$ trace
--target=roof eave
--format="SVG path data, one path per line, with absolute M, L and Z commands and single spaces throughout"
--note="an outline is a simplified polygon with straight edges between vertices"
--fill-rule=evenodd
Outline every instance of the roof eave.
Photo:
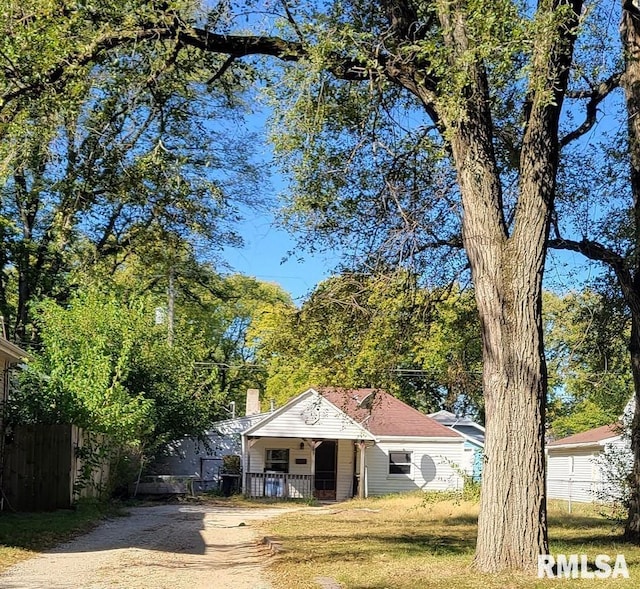
M 0 353 L 8 358 L 12 363 L 16 363 L 23 359 L 29 358 L 29 354 L 24 350 L 15 344 L 4 338 L 0 338 Z
M 461 436 L 434 436 L 404 435 L 393 435 L 377 434 L 377 440 L 382 442 L 387 441 L 423 441 L 442 442 L 463 443 L 465 439 Z
M 314 394 L 319 396 L 322 400 L 333 407 L 341 413 L 354 425 L 361 430 L 362 436 L 355 438 L 370 441 L 375 441 L 376 437 L 362 425 L 357 422 L 315 389 L 310 388 L 299 395 L 293 398 L 287 403 L 253 426 L 242 432 L 242 435 L 250 437 L 258 429 L 265 426 L 278 416 L 283 413 L 305 396 Z M 268 438 L 273 436 L 264 436 Z M 286 436 L 277 436 L 280 437 L 288 437 Z
M 549 444 L 547 446 L 547 450 L 560 449 L 567 449 L 595 447 L 599 448 L 604 446 L 608 443 L 619 440 L 622 437 L 618 435 L 619 436 L 610 437 L 605 439 L 586 442 L 563 444 L 559 444 L 555 445 Z

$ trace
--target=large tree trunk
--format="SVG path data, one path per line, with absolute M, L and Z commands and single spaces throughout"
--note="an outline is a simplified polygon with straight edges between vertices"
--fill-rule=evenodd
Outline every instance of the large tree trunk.
M 581 6 L 578 0 L 568 3 L 574 12 L 565 14 L 566 21 L 558 26 L 556 37 L 547 33 L 538 40 L 533 61 L 526 113 L 526 126 L 520 152 L 519 197 L 510 233 L 505 220 L 500 175 L 493 148 L 493 132 L 487 79 L 482 63 L 470 64 L 465 72 L 469 79 L 468 96 L 456 120 L 446 121 L 446 112 L 442 112 L 442 121 L 448 128 L 463 204 L 463 242 L 470 263 L 483 335 L 483 383 L 486 417 L 485 458 L 475 565 L 480 571 L 495 572 L 507 569 L 536 571 L 539 555 L 548 553 L 544 442 L 547 379 L 542 337 L 542 281 L 552 205 L 555 192 L 559 153 L 558 124 L 572 58 L 574 33 Z M 440 14 L 443 30 L 451 31 L 444 41 L 463 56 L 468 46 L 463 13 L 454 10 Z M 541 2 L 541 10 L 556 11 L 564 2 Z M 540 91 L 539 81 L 549 85 L 545 91 Z
M 633 463 L 629 481 L 630 485 L 630 500 L 628 514 L 624 534 L 625 539 L 635 543 L 640 543 L 640 410 L 640 364 L 640 318 L 636 313 L 632 313 L 632 325 L 630 347 L 631 365 L 633 378 L 635 398 L 635 409 L 631 429 L 631 445 L 633 456 Z
M 625 60 L 625 73 L 621 80 L 621 84 L 625 92 L 627 115 L 630 158 L 630 177 L 633 200 L 633 211 L 635 250 L 627 262 L 628 267 L 617 272 L 624 296 L 632 314 L 632 327 L 629 347 L 636 408 L 631 427 L 631 442 L 633 457 L 632 472 L 630 476 L 630 505 L 624 534 L 625 538 L 636 543 L 640 543 L 640 318 L 640 23 L 638 16 L 624 10 L 621 31 Z
M 524 163 L 518 219 L 512 235 L 508 236 L 503 214 L 500 181 L 489 133 L 477 131 L 490 129 L 490 114 L 481 105 L 469 114 L 469 124 L 460 126 L 451 143 L 463 199 L 463 240 L 471 266 L 483 337 L 483 381 L 486 416 L 485 460 L 475 566 L 482 571 L 498 571 L 506 569 L 535 570 L 539 554 L 548 552 L 545 491 L 544 424 L 546 388 L 546 371 L 542 345 L 541 300 L 545 245 L 549 223 L 548 204 L 549 189 L 554 185 L 554 166 L 542 164 L 537 160 L 534 167 Z
M 541 268 L 525 277 L 525 272 L 511 273 L 508 268 L 516 269 L 523 262 L 517 248 L 506 247 L 501 258 L 507 269 L 496 267 L 492 273 L 488 264 L 483 264 L 484 276 L 474 272 L 484 343 L 484 392 L 487 421 L 486 426 L 485 460 L 475 564 L 480 570 L 491 571 L 512 568 L 534 571 L 537 564 L 538 555 L 548 553 L 546 505 L 544 442 L 546 372 L 542 349 L 542 337 L 540 332 Z M 491 304 L 491 296 L 502 298 L 501 309 Z M 539 233 L 533 239 L 540 240 Z

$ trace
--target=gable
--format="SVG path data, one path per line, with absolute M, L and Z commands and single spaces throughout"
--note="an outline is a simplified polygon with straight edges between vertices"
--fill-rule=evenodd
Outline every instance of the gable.
M 341 410 L 325 399 L 313 389 L 309 389 L 285 405 L 257 424 L 251 427 L 243 433 L 248 436 L 265 437 L 304 438 L 325 439 L 356 439 L 373 440 L 374 438 L 369 431 L 357 423 Z

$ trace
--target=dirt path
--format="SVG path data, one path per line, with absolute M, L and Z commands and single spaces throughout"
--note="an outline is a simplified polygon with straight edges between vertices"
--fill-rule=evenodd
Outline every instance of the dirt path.
M 271 589 L 261 574 L 266 557 L 264 549 L 257 546 L 259 538 L 251 523 L 284 513 L 283 509 L 244 509 L 225 507 L 170 505 L 133 508 L 130 516 L 107 521 L 90 533 L 58 547 L 52 551 L 13 566 L 0 576 L 0 589 Z

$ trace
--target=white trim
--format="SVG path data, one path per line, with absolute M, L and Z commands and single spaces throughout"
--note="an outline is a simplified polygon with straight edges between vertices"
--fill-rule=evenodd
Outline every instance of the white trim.
M 484 442 L 481 441 L 476 438 L 473 437 L 451 428 L 453 432 L 454 431 L 464 438 L 468 442 L 477 446 L 483 449 L 484 449 Z
M 256 419 L 260 418 L 261 421 L 269 415 L 270 415 L 270 412 L 266 412 L 247 416 L 241 416 L 233 418 L 229 418 L 222 420 L 214 422 L 209 426 L 205 433 L 207 434 L 212 433 L 216 433 L 218 426 L 230 425 L 235 424 L 241 424 L 243 421 Z
M 618 435 L 595 441 L 576 443 L 562 444 L 558 444 L 554 445 L 548 444 L 546 448 L 548 452 L 557 449 L 564 449 L 585 448 L 594 447 L 599 448 L 604 446 L 609 443 L 620 440 L 622 436 Z
M 376 442 L 405 442 L 409 443 L 416 442 L 441 442 L 460 443 L 464 443 L 464 437 L 457 432 L 455 433 L 459 435 L 455 437 L 423 436 L 418 436 L 402 435 L 398 436 L 386 435 L 378 436 Z
M 387 458 L 387 479 L 404 479 L 415 480 L 414 471 L 413 455 L 414 453 L 413 449 L 409 450 L 403 449 L 404 450 L 391 449 L 386 450 Z M 400 454 L 405 454 L 409 456 L 409 461 L 401 463 L 392 463 L 391 459 L 391 454 L 395 453 Z M 399 466 L 409 465 L 409 473 L 392 473 L 390 472 L 392 464 Z
M 0 353 L 8 358 L 10 362 L 14 363 L 18 362 L 23 359 L 28 358 L 28 353 L 22 349 L 5 338 L 0 337 Z

